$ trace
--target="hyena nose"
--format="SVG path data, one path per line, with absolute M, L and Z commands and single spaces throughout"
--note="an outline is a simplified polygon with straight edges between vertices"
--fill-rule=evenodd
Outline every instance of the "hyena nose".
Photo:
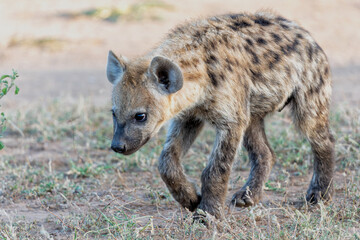
M 118 153 L 124 153 L 126 151 L 126 147 L 125 144 L 112 144 L 111 147 L 112 150 Z

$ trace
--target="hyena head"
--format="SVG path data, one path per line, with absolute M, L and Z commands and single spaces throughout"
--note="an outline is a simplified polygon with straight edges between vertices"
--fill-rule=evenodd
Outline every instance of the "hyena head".
M 170 60 L 164 57 L 157 56 L 152 59 L 139 59 L 132 61 L 127 61 L 121 57 L 117 57 L 111 50 L 108 55 L 107 72 L 107 78 L 113 84 L 112 99 L 112 108 L 114 128 L 114 133 L 111 148 L 116 152 L 127 155 L 135 152 L 147 142 L 150 138 L 156 134 L 164 122 L 170 118 L 171 99 L 171 95 L 180 90 L 183 85 L 183 77 L 180 68 Z

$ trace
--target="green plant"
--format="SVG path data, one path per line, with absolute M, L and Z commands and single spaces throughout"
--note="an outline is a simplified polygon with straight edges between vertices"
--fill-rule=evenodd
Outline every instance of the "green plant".
M 14 82 L 17 77 L 18 79 L 18 74 L 14 69 L 12 75 L 2 75 L 0 79 L 0 99 L 2 99 L 14 86 L 15 88 L 15 94 L 16 96 L 19 92 L 19 88 Z M 6 128 L 5 124 L 6 118 L 4 112 L 1 111 L 0 114 L 0 138 L 2 137 L 2 133 L 4 132 Z M 2 143 L 0 140 L 0 149 L 1 151 L 4 147 L 3 141 Z M 1 104 L 0 106 L 1 108 Z

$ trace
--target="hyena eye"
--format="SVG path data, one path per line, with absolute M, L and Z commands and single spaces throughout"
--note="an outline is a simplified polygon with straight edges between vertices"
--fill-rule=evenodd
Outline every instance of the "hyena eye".
M 143 122 L 147 120 L 147 116 L 146 113 L 136 113 L 134 118 L 136 118 L 134 119 L 138 122 Z

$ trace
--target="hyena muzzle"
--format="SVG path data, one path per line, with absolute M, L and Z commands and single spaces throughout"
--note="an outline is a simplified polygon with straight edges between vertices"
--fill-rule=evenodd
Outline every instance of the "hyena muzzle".
M 155 135 L 163 124 L 171 119 L 171 123 L 163 150 L 160 157 L 158 170 L 172 195 L 182 206 L 192 211 L 201 209 L 219 218 L 222 216 L 231 168 L 239 146 L 242 141 L 251 159 L 251 170 L 247 182 L 232 198 L 232 204 L 241 207 L 252 206 L 260 201 L 264 184 L 275 161 L 275 156 L 265 135 L 264 119 L 267 114 L 281 110 L 286 106 L 290 106 L 295 124 L 310 142 L 314 157 L 314 172 L 306 196 L 307 202 L 316 203 L 321 199 L 329 201 L 333 192 L 334 154 L 334 139 L 329 128 L 329 108 L 331 93 L 331 81 L 329 65 L 325 54 L 308 32 L 295 23 L 279 16 L 261 12 L 253 15 L 247 14 L 230 14 L 203 19 L 179 26 L 170 32 L 162 42 L 145 56 L 130 60 L 117 56 L 110 51 L 108 58 L 107 77 L 113 85 L 112 100 L 113 107 L 114 135 L 111 147 L 114 151 L 124 154 L 130 154 L 136 151 Z M 187 179 L 181 161 L 203 127 L 206 121 L 216 129 L 216 138 L 208 163 L 201 176 L 201 192 L 197 191 L 196 186 Z

